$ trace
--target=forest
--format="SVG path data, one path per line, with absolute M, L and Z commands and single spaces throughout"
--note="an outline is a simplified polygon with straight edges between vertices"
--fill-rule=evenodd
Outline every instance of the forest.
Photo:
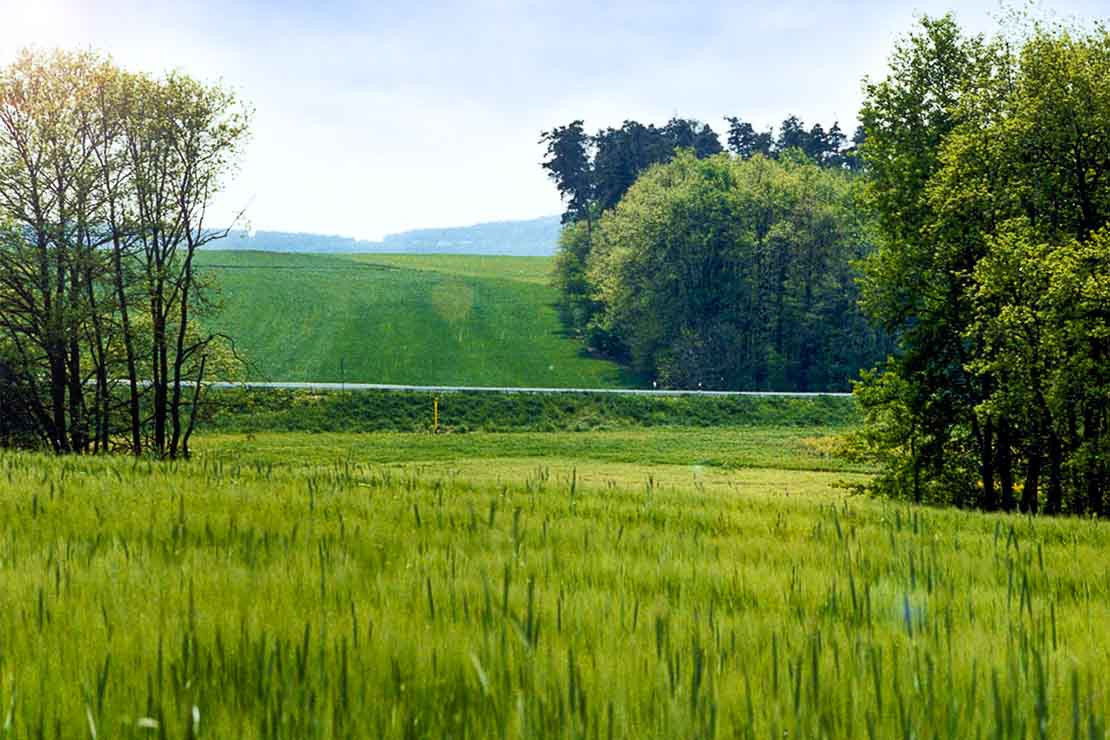
M 795 116 L 787 117 L 776 132 L 759 132 L 738 117 L 727 117 L 727 154 L 710 125 L 678 117 L 659 127 L 631 121 L 587 136 L 582 120 L 543 133 L 547 156 L 543 165 L 567 202 L 556 274 L 565 321 L 597 352 L 624 362 L 662 387 L 789 391 L 847 391 L 859 370 L 883 359 L 892 347 L 888 335 L 871 327 L 860 309 L 855 263 L 872 250 L 867 222 L 855 204 L 861 184 L 859 150 L 865 134 L 860 128 L 849 142 L 837 124 L 807 126 Z
M 862 488 L 915 501 L 1014 511 L 1107 515 L 1110 508 L 1110 34 L 1104 26 L 1080 27 L 1031 21 L 1012 24 L 992 36 L 966 34 L 951 16 L 922 19 L 893 52 L 885 78 L 867 81 L 859 128 L 848 142 L 836 123 L 827 130 L 788 117 L 777 134 L 728 117 L 727 153 L 708 124 L 676 118 L 660 128 L 632 121 L 588 135 L 581 120 L 543 132 L 544 166 L 566 202 L 557 273 L 564 319 L 595 351 L 630 364 L 665 387 L 738 388 L 754 390 L 854 390 L 867 420 L 852 442 L 856 455 L 880 464 L 881 474 Z

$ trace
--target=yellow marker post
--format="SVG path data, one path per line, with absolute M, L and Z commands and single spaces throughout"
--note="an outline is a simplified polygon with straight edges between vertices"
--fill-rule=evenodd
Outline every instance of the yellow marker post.
M 433 408 L 434 433 L 438 434 L 438 397 L 434 397 Z

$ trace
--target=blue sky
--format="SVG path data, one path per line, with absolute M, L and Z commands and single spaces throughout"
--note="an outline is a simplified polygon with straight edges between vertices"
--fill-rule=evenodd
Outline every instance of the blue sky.
M 253 134 L 240 169 L 218 201 L 215 215 L 225 219 L 245 206 L 253 228 L 333 233 L 369 239 L 404 229 L 532 217 L 560 212 L 557 194 L 540 169 L 539 131 L 581 117 L 591 130 L 631 119 L 659 123 L 676 114 L 705 120 L 721 133 L 724 115 L 738 115 L 764 128 L 792 113 L 811 123 L 854 125 L 864 75 L 880 76 L 895 39 L 910 28 L 917 14 L 953 11 L 968 30 L 989 31 L 1001 9 L 997 2 L 776 2 L 408 2 L 172 0 L 0 0 L 0 64 L 9 62 L 21 46 L 100 49 L 127 67 L 158 72 L 173 68 L 232 87 L 255 107 Z M 1089 19 L 1110 16 L 1110 0 L 1063 0 L 1037 6 L 1037 13 Z

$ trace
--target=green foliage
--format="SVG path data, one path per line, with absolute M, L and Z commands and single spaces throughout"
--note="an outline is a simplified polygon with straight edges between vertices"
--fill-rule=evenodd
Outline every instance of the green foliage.
M 555 183 L 561 198 L 567 203 L 567 210 L 562 219 L 564 223 L 588 217 L 593 196 L 592 166 L 588 149 L 590 142 L 581 119 L 542 133 L 540 143 L 546 145 L 545 159 L 542 166 Z
M 608 128 L 597 133 L 592 142 L 595 151 L 592 165 L 594 197 L 598 211 L 605 211 L 616 206 L 642 173 L 653 165 L 669 161 L 680 149 L 689 148 L 699 158 L 719 153 L 721 149 L 719 141 L 707 124 L 681 119 L 672 119 L 666 126 L 659 128 L 650 124 L 645 126 L 636 121 L 627 121 L 619 128 Z
M 695 120 L 675 117 L 662 127 L 628 120 L 619 128 L 606 128 L 591 136 L 587 135 L 581 119 L 542 133 L 540 143 L 547 145 L 542 166 L 554 182 L 567 206 L 562 220 L 565 224 L 577 221 L 585 222 L 588 228 L 596 214 L 614 207 L 643 171 L 652 165 L 669 161 L 677 151 L 687 149 L 701 159 L 723 152 L 718 136 L 709 125 Z
M 199 384 L 210 362 L 215 370 L 214 337 L 198 333 L 196 318 L 206 307 L 204 285 L 193 275 L 192 258 L 198 247 L 223 235 L 204 223 L 210 202 L 234 166 L 248 131 L 249 113 L 233 93 L 217 85 L 205 85 L 177 72 L 160 77 L 125 72 L 97 52 L 26 51 L 0 70 L 0 244 L 0 351 L 10 358 L 4 365 L 20 392 L 21 420 L 33 425 L 36 437 L 58 453 L 106 452 L 125 446 L 137 456 L 145 449 L 165 457 L 187 456 L 193 418 L 200 404 Z M 149 394 L 149 416 L 140 416 L 140 399 Z M 116 387 L 126 382 L 129 397 L 121 405 Z
M 268 380 L 524 386 L 617 387 L 636 381 L 612 363 L 584 356 L 580 343 L 564 335 L 554 304 L 558 295 L 550 286 L 551 258 L 519 257 L 380 255 L 336 256 L 204 251 L 198 255 L 198 270 L 219 280 L 222 304 L 217 314 L 207 319 L 208 328 L 229 334 L 249 363 L 253 380 Z
M 8 737 L 382 737 L 929 737 L 1105 737 L 1110 710 L 1104 637 L 1110 629 L 1107 523 L 931 511 L 846 495 L 832 486 L 848 474 L 755 469 L 717 472 L 684 464 L 644 467 L 553 457 L 505 458 L 476 435 L 421 438 L 436 443 L 481 445 L 429 463 L 399 439 L 389 465 L 368 462 L 376 440 L 326 438 L 308 454 L 309 438 L 263 439 L 264 454 L 251 454 L 232 441 L 197 439 L 197 460 L 163 464 L 94 457 L 59 460 L 28 454 L 0 454 L 0 515 L 5 523 L 0 612 L 0 721 Z
M 783 120 L 777 137 L 772 129 L 757 133 L 751 124 L 737 117 L 726 117 L 729 127 L 727 138 L 729 150 L 745 160 L 757 155 L 773 158 L 778 158 L 793 150 L 799 151 L 812 161 L 820 165 L 840 169 L 856 170 L 860 167 L 858 148 L 864 137 L 863 128 L 858 128 L 849 147 L 845 135 L 836 122 L 826 131 L 821 124 L 814 124 L 808 131 L 801 120 L 792 115 Z
M 940 168 L 940 145 L 956 126 L 957 104 L 966 81 L 984 56 L 982 41 L 964 39 L 953 18 L 923 19 L 920 31 L 906 39 L 892 55 L 890 76 L 877 83 L 870 83 L 861 116 L 868 135 L 862 152 L 868 165 L 866 196 L 879 225 L 877 249 L 865 262 L 862 303 L 866 311 L 899 339 L 899 354 L 887 365 L 891 378 L 871 374 L 860 390 L 864 407 L 887 406 L 868 413 L 870 418 L 896 422 L 869 426 L 863 441 L 887 459 L 890 475 L 878 478 L 876 489 L 920 499 L 963 502 L 975 493 L 972 480 L 957 475 L 961 485 L 949 489 L 951 469 L 968 460 L 967 435 L 954 428 L 954 419 L 971 415 L 973 388 L 966 369 L 967 350 L 961 336 L 969 317 L 966 286 L 971 260 L 957 248 L 938 249 L 931 231 L 932 215 L 928 185 Z M 909 456 L 904 462 L 890 463 L 890 454 Z M 872 391 L 865 391 L 868 382 L 880 384 Z
M 853 400 L 846 397 L 743 397 L 653 396 L 586 393 L 558 394 L 471 392 L 444 393 L 387 391 L 313 391 L 259 388 L 211 390 L 211 415 L 202 423 L 203 429 L 233 432 L 302 431 L 320 432 L 431 431 L 433 399 L 439 398 L 441 430 L 449 432 L 483 431 L 572 431 L 650 427 L 746 427 L 756 425 L 845 427 L 859 420 Z
M 604 214 L 595 229 L 586 276 L 594 308 L 591 329 L 619 340 L 635 370 L 667 386 L 769 390 L 845 390 L 857 371 L 883 357 L 885 344 L 857 311 L 854 261 L 868 253 L 868 241 L 854 209 L 854 186 L 849 175 L 786 156 L 777 162 L 763 157 L 741 160 L 722 155 L 703 160 L 682 152 L 672 162 L 651 169 L 641 177 L 616 208 Z M 575 265 L 579 232 L 568 237 L 566 263 Z
M 1108 505 L 1106 335 L 1108 262 L 1105 229 L 1110 220 L 1110 34 L 1101 26 L 1087 32 L 1033 25 L 1016 46 L 1004 41 L 963 37 L 953 19 L 927 20 L 894 54 L 888 79 L 869 86 L 864 113 L 870 201 L 882 226 L 879 248 L 867 262 L 863 301 L 871 314 L 898 335 L 900 352 L 882 375 L 871 375 L 859 391 L 870 423 L 864 444 L 887 460 L 887 474 L 878 478 L 876 489 L 917 499 L 992 508 L 1109 513 Z
M 730 151 L 745 159 L 748 159 L 758 154 L 768 157 L 772 156 L 775 143 L 773 131 L 757 132 L 751 124 L 737 117 L 729 117 L 725 119 L 729 124 L 727 139 Z
M 571 328 L 591 346 L 613 354 L 614 347 L 611 339 L 591 322 L 601 307 L 591 294 L 591 285 L 587 272 L 592 242 L 592 225 L 584 222 L 570 222 L 562 229 L 559 240 L 559 248 L 555 258 L 552 283 L 558 292 L 561 317 L 565 325 Z

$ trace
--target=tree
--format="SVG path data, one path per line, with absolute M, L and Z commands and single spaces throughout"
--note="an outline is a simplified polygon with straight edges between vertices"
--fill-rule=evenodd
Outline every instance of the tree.
M 593 225 L 599 214 L 615 206 L 644 170 L 655 164 L 669 161 L 678 150 L 689 149 L 698 157 L 708 157 L 723 151 L 717 135 L 710 126 L 695 120 L 674 117 L 663 128 L 626 120 L 620 129 L 608 128 L 587 137 L 581 120 L 543 132 L 539 142 L 547 146 L 542 166 L 555 183 L 567 208 L 562 217 L 563 226 L 553 279 L 560 292 L 563 318 L 577 333 L 588 336 L 593 348 L 615 356 L 623 351 L 620 342 L 591 322 L 596 310 L 596 303 L 589 296 L 585 274 L 591 248 Z
M 864 443 L 884 456 L 886 473 L 877 483 L 878 490 L 922 500 L 1031 511 L 1041 508 L 1041 480 L 1047 470 L 1048 487 L 1042 499 L 1045 510 L 1106 513 L 1106 465 L 1105 292 L 1100 289 L 1110 274 L 1103 230 L 1110 219 L 1110 40 L 1102 27 L 1087 33 L 1033 26 L 1016 51 L 1005 41 L 963 37 L 952 18 L 930 19 L 895 52 L 887 80 L 869 86 L 863 117 L 867 135 L 862 150 L 870 180 L 868 195 L 882 228 L 878 249 L 867 264 L 863 298 L 868 311 L 899 337 L 899 353 L 880 374 L 872 374 L 859 390 L 869 417 Z
M 664 132 L 653 125 L 646 126 L 635 121 L 625 121 L 620 129 L 608 128 L 594 135 L 595 155 L 594 161 L 595 189 L 599 211 L 604 211 L 616 206 L 641 173 L 651 165 L 665 161 L 673 155 L 674 149 Z
M 540 143 L 546 146 L 545 158 L 541 165 L 555 183 L 561 197 L 567 203 L 567 209 L 562 218 L 564 224 L 579 220 L 589 221 L 591 204 L 594 192 L 589 148 L 590 140 L 584 129 L 582 120 L 576 120 L 567 125 L 556 127 L 541 134 Z
M 620 342 L 635 370 L 673 387 L 815 390 L 843 389 L 859 367 L 880 357 L 886 347 L 856 309 L 853 261 L 867 252 L 862 225 L 852 212 L 852 184 L 847 175 L 821 169 L 808 161 L 739 160 L 722 155 L 699 160 L 689 152 L 680 152 L 672 162 L 648 169 L 617 207 L 600 218 L 586 276 L 594 306 L 591 329 Z
M 147 435 L 157 456 L 188 455 L 188 436 L 197 410 L 203 371 L 213 338 L 198 332 L 194 314 L 205 302 L 191 262 L 197 248 L 226 232 L 213 231 L 204 224 L 207 205 L 233 161 L 247 129 L 246 115 L 233 95 L 178 74 L 159 79 L 125 73 L 97 54 L 25 53 L 0 73 L 0 221 L 12 224 L 0 234 L 0 341 L 11 355 L 5 365 L 26 394 L 25 405 L 39 435 L 57 452 L 101 452 L 116 444 L 117 378 L 127 376 L 127 447 L 141 455 Z M 148 389 L 153 397 L 149 434 L 145 434 L 140 397 Z M 194 382 L 191 397 L 183 392 L 189 380 Z
M 789 115 L 781 124 L 775 146 L 777 152 L 783 152 L 790 149 L 798 149 L 810 156 L 813 150 L 812 137 L 810 132 L 806 130 L 803 122 L 794 115 Z
M 247 118 L 232 93 L 217 87 L 206 87 L 188 77 L 174 74 L 161 81 L 137 80 L 137 93 L 141 102 L 125 129 L 128 163 L 132 171 L 133 196 L 138 220 L 138 240 L 152 333 L 150 375 L 153 398 L 153 444 L 156 454 L 172 458 L 188 452 L 188 441 L 195 419 L 209 344 L 216 338 L 212 335 L 192 336 L 191 313 L 204 305 L 193 263 L 196 252 L 205 244 L 226 236 L 227 230 L 209 230 L 206 221 L 208 204 L 234 160 L 247 129 Z M 186 379 L 197 389 L 189 399 L 184 395 Z
M 726 121 L 730 124 L 727 138 L 729 149 L 742 158 L 748 159 L 758 154 L 770 157 L 773 153 L 774 147 L 774 137 L 772 131 L 757 133 L 752 125 L 736 117 L 727 117 Z
M 867 96 L 861 114 L 867 138 L 863 151 L 868 173 L 866 199 L 878 222 L 878 249 L 866 260 L 863 293 L 864 309 L 899 340 L 899 352 L 887 369 L 904 382 L 879 382 L 881 387 L 898 389 L 899 395 L 878 397 L 884 403 L 899 404 L 899 413 L 876 415 L 883 420 L 906 415 L 915 421 L 903 427 L 913 436 L 902 443 L 912 453 L 898 461 L 912 472 L 892 472 L 890 480 L 914 480 L 913 499 L 921 500 L 951 493 L 959 503 L 974 495 L 973 474 L 945 463 L 950 460 L 968 460 L 971 437 L 957 422 L 968 419 L 975 402 L 975 383 L 966 370 L 968 349 L 961 338 L 970 316 L 965 272 L 974 262 L 965 243 L 938 250 L 934 237 L 928 185 L 941 166 L 939 144 L 956 127 L 958 99 L 982 53 L 982 42 L 964 38 L 952 18 L 922 19 L 920 30 L 895 49 L 888 78 L 867 85 Z M 878 446 L 891 438 L 888 430 L 869 424 L 868 431 Z M 976 425 L 981 444 L 992 432 Z M 865 405 L 873 396 L 862 394 Z
M 717 135 L 709 125 L 695 120 L 678 118 L 671 119 L 663 129 L 663 136 L 668 139 L 672 152 L 681 149 L 690 149 L 694 151 L 696 157 L 702 158 L 718 154 L 724 150 Z
M 777 138 L 773 130 L 757 133 L 752 125 L 736 117 L 725 117 L 730 126 L 727 139 L 730 150 L 742 158 L 747 159 L 759 154 L 776 159 L 791 150 L 800 151 L 812 161 L 822 166 L 839 169 L 850 168 L 850 149 L 845 148 L 846 138 L 836 121 L 826 132 L 822 124 L 815 124 L 807 130 L 804 123 L 796 116 L 792 115 L 783 120 Z
M 84 450 L 88 442 L 84 368 L 89 360 L 84 339 L 92 321 L 103 308 L 92 285 L 102 272 L 93 162 L 87 124 L 89 82 L 100 62 L 91 54 L 56 54 L 43 57 L 24 53 L 0 75 L 0 217 L 14 224 L 0 250 L 0 321 L 10 345 L 16 350 L 23 383 L 35 390 L 31 408 L 43 436 L 56 451 Z

